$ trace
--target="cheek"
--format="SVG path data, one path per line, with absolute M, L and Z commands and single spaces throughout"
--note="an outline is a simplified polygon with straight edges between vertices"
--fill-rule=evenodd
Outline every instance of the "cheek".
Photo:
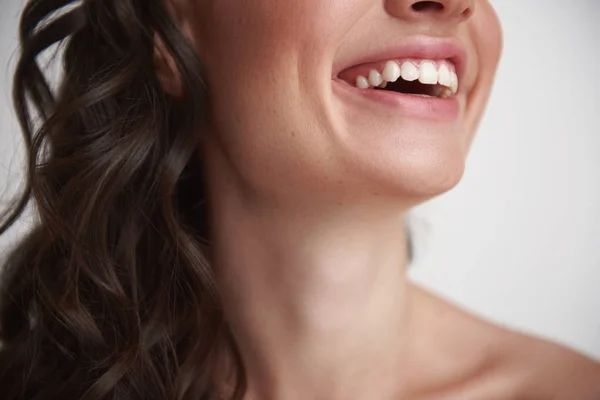
M 491 69 L 495 70 L 499 62 L 503 46 L 503 35 L 500 21 L 495 11 L 488 0 L 481 0 L 479 5 L 480 9 L 479 16 L 475 22 L 475 34 L 472 36 L 476 42 L 476 46 L 484 69 Z
M 217 138 L 249 181 L 258 176 L 265 180 L 279 182 L 292 175 L 294 171 L 303 171 L 310 167 L 326 169 L 319 160 L 326 159 L 327 139 L 322 133 L 325 129 L 319 105 L 323 98 L 321 81 L 323 76 L 330 77 L 331 63 L 328 55 L 332 32 L 338 30 L 331 21 L 335 11 L 334 5 L 344 1 L 303 0 L 299 1 L 264 0 L 215 0 L 199 14 L 206 16 L 199 24 L 195 34 L 196 45 L 206 67 L 206 76 L 210 91 L 213 128 L 211 134 Z
M 470 89 L 468 96 L 468 110 L 465 120 L 465 131 L 468 132 L 466 146 L 470 147 L 488 102 L 502 52 L 503 40 L 501 25 L 496 13 L 487 0 L 479 0 L 474 18 L 469 22 L 468 31 L 469 40 L 472 45 L 473 53 L 473 67 L 477 72 L 472 83 L 469 83 Z
M 207 6 L 199 8 L 195 40 L 206 64 L 213 69 L 221 68 L 230 64 L 247 63 L 239 66 L 247 70 L 249 61 L 253 64 L 262 62 L 266 64 L 276 59 L 284 58 L 312 45 L 318 48 L 327 40 L 330 24 L 326 24 L 334 13 L 328 2 L 319 0 L 286 1 L 276 0 L 215 0 L 204 2 Z
M 280 108 L 283 101 L 296 101 L 299 94 L 299 82 L 303 84 L 321 72 L 323 67 L 323 55 L 329 42 L 327 31 L 333 24 L 327 24 L 328 14 L 334 12 L 320 0 L 285 1 L 277 0 L 203 0 L 197 15 L 194 41 L 205 66 L 205 76 L 215 107 L 214 114 L 226 113 L 241 120 L 254 116 L 272 115 L 272 111 L 261 108 Z

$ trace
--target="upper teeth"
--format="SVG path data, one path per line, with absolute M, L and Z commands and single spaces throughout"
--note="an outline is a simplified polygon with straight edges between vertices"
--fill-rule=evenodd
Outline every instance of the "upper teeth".
M 375 87 L 380 85 L 383 81 L 383 78 L 379 71 L 372 69 L 369 73 L 368 80 L 371 86 Z
M 395 82 L 400 78 L 406 81 L 414 81 L 418 79 L 420 83 L 434 85 L 438 84 L 447 88 L 454 94 L 458 92 L 458 78 L 453 66 L 449 65 L 445 62 L 440 63 L 437 67 L 435 62 L 427 60 L 423 60 L 419 67 L 413 62 L 409 61 L 405 61 L 400 64 L 395 61 L 388 61 L 384 66 L 382 71 L 375 69 L 371 69 L 367 77 L 363 76 L 358 76 L 356 80 L 356 87 L 364 89 L 378 87 L 384 87 L 389 82 Z

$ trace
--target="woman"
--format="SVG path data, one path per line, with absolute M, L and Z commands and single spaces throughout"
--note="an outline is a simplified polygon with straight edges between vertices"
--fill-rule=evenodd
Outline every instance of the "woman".
M 410 208 L 452 188 L 461 178 L 467 152 L 489 95 L 501 48 L 500 23 L 485 0 L 410 1 L 406 0 L 246 0 L 30 0 L 23 13 L 20 33 L 22 49 L 14 81 L 15 103 L 29 149 L 28 189 L 3 228 L 10 226 L 31 197 L 41 217 L 38 225 L 11 256 L 2 280 L 0 383 L 4 399 L 357 399 L 453 400 L 600 399 L 600 369 L 594 361 L 556 345 L 489 324 L 408 283 L 404 273 L 411 259 L 404 219 Z M 38 54 L 62 40 L 64 75 L 55 91 L 50 90 L 35 61 Z

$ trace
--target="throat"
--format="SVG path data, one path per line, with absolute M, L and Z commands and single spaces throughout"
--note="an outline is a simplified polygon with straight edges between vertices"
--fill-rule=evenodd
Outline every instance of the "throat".
M 273 281 L 277 274 L 270 270 L 267 278 L 258 267 L 244 265 L 253 276 L 236 274 L 236 281 L 245 283 L 225 291 L 236 294 L 237 300 L 226 299 L 226 305 L 233 314 L 234 338 L 247 370 L 250 399 L 318 399 L 337 400 L 360 399 L 396 399 L 404 384 L 399 378 L 406 362 L 408 326 L 408 302 L 406 298 L 409 285 L 398 259 L 380 266 L 360 260 L 358 256 L 347 259 L 348 247 L 340 247 L 338 254 L 330 253 L 327 262 L 311 265 L 285 265 L 287 272 L 280 272 L 278 282 Z M 329 265 L 332 259 L 340 262 Z

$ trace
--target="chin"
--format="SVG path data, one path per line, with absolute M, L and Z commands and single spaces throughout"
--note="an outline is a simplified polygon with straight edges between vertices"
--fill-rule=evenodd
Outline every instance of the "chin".
M 422 202 L 445 193 L 457 186 L 464 174 L 466 162 L 463 151 L 456 147 L 453 151 L 448 149 L 443 150 L 437 147 L 427 149 L 421 147 L 419 151 L 407 152 L 397 152 L 393 154 L 380 153 L 377 164 L 373 164 L 367 168 L 370 176 L 366 176 L 367 181 L 375 185 L 371 192 L 381 194 L 388 193 L 390 197 L 397 198 L 409 199 L 412 204 Z

